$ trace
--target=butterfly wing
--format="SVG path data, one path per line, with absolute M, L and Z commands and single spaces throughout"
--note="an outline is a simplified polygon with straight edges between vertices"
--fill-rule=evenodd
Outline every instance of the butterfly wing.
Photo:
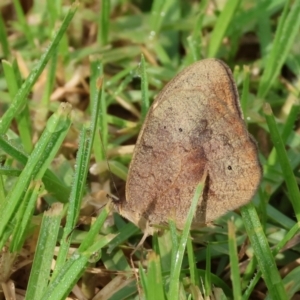
M 248 202 L 256 191 L 261 175 L 261 170 L 257 155 L 256 144 L 248 133 L 240 111 L 235 85 L 227 74 L 228 70 L 217 60 L 209 60 L 212 64 L 205 61 L 197 63 L 185 70 L 172 80 L 157 98 L 150 109 L 137 141 L 129 171 L 126 186 L 126 200 L 121 202 L 118 207 L 121 214 L 143 229 L 148 220 L 151 224 L 166 224 L 169 218 L 174 219 L 179 229 L 183 227 L 195 189 L 207 169 L 208 175 L 204 192 L 200 199 L 193 225 L 204 224 L 212 221 L 223 214 Z M 215 68 L 221 69 L 216 74 Z M 198 67 L 201 71 L 195 72 Z M 222 84 L 226 87 L 217 86 Z

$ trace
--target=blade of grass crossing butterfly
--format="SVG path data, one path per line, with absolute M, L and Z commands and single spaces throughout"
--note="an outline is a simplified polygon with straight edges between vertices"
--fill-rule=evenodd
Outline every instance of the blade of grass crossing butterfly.
M 184 228 L 178 245 L 176 258 L 174 262 L 175 264 L 173 268 L 171 268 L 170 280 L 169 299 L 176 299 L 179 293 L 179 277 L 181 269 L 182 261 L 185 250 L 186 245 L 189 234 L 189 232 L 199 199 L 202 194 L 204 187 L 207 173 L 205 172 L 201 181 L 196 188 L 193 199 L 192 198 L 191 206 L 188 212 L 186 223 Z

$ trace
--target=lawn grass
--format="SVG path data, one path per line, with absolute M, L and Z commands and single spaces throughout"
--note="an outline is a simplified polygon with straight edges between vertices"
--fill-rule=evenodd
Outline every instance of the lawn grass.
M 299 191 L 300 140 L 298 131 L 299 101 L 300 54 L 298 42 L 300 35 L 300 2 L 279 0 L 254 2 L 249 0 L 185 1 L 166 0 L 142 1 L 80 1 L 73 4 L 50 1 L 34 1 L 28 12 L 21 8 L 27 1 L 13 0 L 11 6 L 0 4 L 0 54 L 1 58 L 0 89 L 0 244 L 1 251 L 0 276 L 1 282 L 0 299 L 8 298 L 15 293 L 29 299 L 128 299 L 210 299 L 290 299 L 300 292 L 299 239 L 300 198 Z M 142 249 L 137 249 L 133 256 L 133 267 L 130 256 L 144 234 L 135 226 L 112 211 L 111 197 L 123 198 L 127 172 L 137 135 L 152 101 L 166 83 L 187 65 L 205 57 L 217 57 L 226 62 L 232 70 L 241 96 L 241 106 L 250 131 L 257 140 L 263 172 L 262 182 L 252 202 L 235 212 L 231 212 L 215 221 L 216 225 L 189 231 L 197 196 L 192 201 L 187 224 L 183 232 L 178 232 L 172 220 L 165 232 L 147 238 Z M 201 184 L 196 193 L 201 193 Z

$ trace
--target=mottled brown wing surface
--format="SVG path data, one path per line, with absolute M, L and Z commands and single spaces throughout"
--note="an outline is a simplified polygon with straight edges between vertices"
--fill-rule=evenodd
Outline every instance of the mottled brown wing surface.
M 196 63 L 187 69 L 193 77 L 193 68 L 205 68 L 200 77 L 198 73 L 198 85 L 192 80 L 188 83 L 189 77 L 185 70 L 169 83 L 152 105 L 138 139 L 130 167 L 126 187 L 126 200 L 119 203 L 118 208 L 121 214 L 140 227 L 145 229 L 145 222 L 152 224 L 166 224 L 171 217 L 176 223 L 178 228 L 183 228 L 195 189 L 206 169 L 208 173 L 204 192 L 199 202 L 198 208 L 193 222 L 194 226 L 203 225 L 214 220 L 228 211 L 236 208 L 248 202 L 256 191 L 261 175 L 261 169 L 258 161 L 256 144 L 248 133 L 241 116 L 239 107 L 236 103 L 236 89 L 232 81 L 233 87 L 228 87 L 229 83 L 226 73 L 221 73 L 220 78 L 215 79 L 219 74 L 212 74 L 206 61 Z M 219 61 L 209 60 L 212 64 L 214 72 L 219 68 L 224 72 L 224 67 Z M 221 88 L 215 87 L 216 82 L 228 86 Z M 226 98 L 230 96 L 231 102 Z
M 232 76 L 232 73 L 228 66 L 222 61 L 214 58 L 209 58 L 197 62 L 187 67 L 171 80 L 164 88 L 157 97 L 153 104 L 160 102 L 175 90 L 188 90 L 198 88 L 216 96 L 219 100 L 220 98 L 234 114 L 238 114 L 242 119 L 243 117 L 240 107 L 238 92 Z

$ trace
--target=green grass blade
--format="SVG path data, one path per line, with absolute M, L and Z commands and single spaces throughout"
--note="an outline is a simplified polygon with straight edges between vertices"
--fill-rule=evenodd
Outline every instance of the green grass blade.
M 170 280 L 169 299 L 177 299 L 179 292 L 179 278 L 181 267 L 189 232 L 199 199 L 202 194 L 206 177 L 206 173 L 196 188 L 194 196 L 192 200 L 191 206 L 188 213 L 186 223 L 184 228 L 182 232 L 181 238 L 178 246 L 177 253 L 175 257 L 175 264 L 170 275 Z
M 261 54 L 264 59 L 264 63 L 266 60 L 268 52 L 268 48 L 271 43 L 272 45 L 272 40 L 273 38 L 271 28 L 271 21 L 269 15 L 268 15 L 266 10 L 261 10 L 261 13 L 259 17 L 258 24 L 258 29 L 257 33 L 259 41 Z
M 256 211 L 252 203 L 251 203 L 241 208 L 241 212 L 246 230 L 252 246 L 265 283 L 269 292 L 270 296 L 275 300 L 283 300 L 288 299 L 279 273 L 272 253 L 270 248 L 266 237 L 264 233 L 261 225 Z
M 230 275 L 232 283 L 233 289 L 234 299 L 238 300 L 241 299 L 241 285 L 240 274 L 238 258 L 237 246 L 235 232 L 235 227 L 233 222 L 232 221 L 228 221 L 228 237 L 229 247 L 230 265 L 231 275 Z
M 293 131 L 294 124 L 297 119 L 300 112 L 300 105 L 293 105 L 285 121 L 284 126 L 282 130 L 281 137 L 283 143 L 285 144 L 288 138 Z M 273 148 L 268 157 L 268 164 L 266 167 L 275 165 L 278 161 L 278 157 L 275 146 Z
M 98 234 L 102 227 L 110 211 L 110 203 L 108 203 L 101 212 L 100 214 L 93 225 L 82 243 L 78 249 L 78 251 L 82 253 L 82 252 L 87 251 L 87 249 L 93 246 L 93 244 L 96 244 Z
M 12 237 L 12 242 L 10 246 L 11 253 L 21 251 L 24 241 L 26 237 L 26 230 L 31 219 L 33 214 L 37 199 L 39 195 L 42 183 L 39 179 L 38 181 L 32 182 L 29 187 L 22 202 L 20 207 L 17 212 L 16 225 L 13 232 Z
M 120 245 L 130 237 L 140 232 L 140 229 L 137 227 L 132 223 L 128 223 L 119 229 L 118 228 L 118 233 L 119 233 L 111 242 L 108 248 L 107 253 L 109 254 L 113 251 Z
M 148 255 L 148 268 L 147 272 L 146 291 L 146 298 L 150 300 L 163 300 L 165 299 L 163 286 L 163 280 L 162 276 L 161 269 L 160 257 L 153 251 Z
M 250 72 L 249 68 L 248 66 L 244 66 L 243 71 L 244 78 L 243 83 L 243 88 L 241 98 L 241 106 L 243 114 L 246 120 L 247 113 L 247 109 L 249 90 Z
M 187 242 L 187 250 L 189 265 L 190 275 L 191 279 L 191 283 L 195 286 L 200 286 L 198 270 L 196 267 L 196 263 L 193 246 L 191 237 L 189 238 Z
M 217 286 L 221 288 L 229 299 L 233 299 L 233 296 L 231 288 L 218 276 L 212 273 L 211 272 L 210 278 L 211 276 L 211 283 L 215 286 Z M 203 278 L 207 275 L 204 273 L 208 272 L 206 270 L 198 269 L 199 276 Z
M 100 92 L 100 108 L 99 119 L 100 139 L 101 137 L 102 160 L 105 160 L 106 158 L 106 152 L 108 148 L 108 129 L 107 112 L 106 95 L 105 90 L 103 85 L 102 88 Z
M 24 35 L 25 35 L 28 42 L 31 47 L 34 47 L 34 40 L 33 36 L 32 31 L 26 20 L 26 18 L 24 14 L 23 9 L 21 5 L 19 0 L 15 0 L 11 1 L 13 2 L 17 17 L 18 18 L 18 22 L 21 26 L 20 27 L 23 31 Z
M 299 232 L 299 224 L 297 223 L 290 229 L 284 237 L 276 246 L 272 251 L 272 254 L 275 256 L 279 253 L 282 248 L 291 240 L 293 239 L 295 235 Z M 262 274 L 263 273 L 259 270 L 260 271 L 256 272 L 254 278 L 251 278 L 251 280 L 248 285 L 246 290 L 243 296 L 243 299 L 245 300 L 250 298 L 251 294 L 259 280 Z M 289 295 L 290 292 L 290 289 L 287 289 Z
M 49 18 L 49 28 L 53 29 L 56 21 L 58 19 L 61 12 L 61 8 L 59 6 L 61 5 L 61 1 L 59 0 L 60 1 L 55 0 L 57 1 L 47 1 L 46 4 L 45 9 L 46 7 Z
M 300 268 L 298 265 L 297 267 L 293 269 L 287 274 L 283 280 L 284 283 L 286 288 L 287 288 L 288 294 L 289 299 L 293 299 L 300 289 L 300 282 L 298 279 L 300 275 Z M 270 297 L 267 297 L 266 300 L 270 300 Z
M 68 260 L 64 267 L 54 281 L 50 283 L 50 284 L 44 292 L 40 299 L 52 299 L 61 300 L 66 299 L 66 297 L 85 270 L 89 260 L 89 256 L 76 253 Z
M 67 29 L 76 11 L 78 4 L 74 3 L 70 9 L 57 33 L 51 43 L 46 52 L 42 56 L 39 62 L 36 67 L 32 70 L 30 74 L 16 94 L 12 103 L 6 112 L 5 112 L 0 121 L 0 134 L 4 134 L 9 127 L 12 120 L 19 112 L 22 109 L 26 102 L 26 98 L 35 83 L 41 74 L 50 58 L 52 56 L 60 41 Z
M 299 16 L 300 12 L 300 2 L 296 1 L 291 5 L 292 1 L 286 1 L 285 8 L 280 18 L 279 24 L 277 28 L 276 33 L 271 52 L 268 56 L 267 63 L 263 74 L 260 80 L 257 94 L 259 98 L 264 98 L 277 77 L 283 65 L 286 60 L 291 47 L 299 31 L 300 24 L 300 20 Z M 289 6 L 291 8 L 288 10 Z
M 264 112 L 266 119 L 270 132 L 271 138 L 278 154 L 279 161 L 288 190 L 289 197 L 294 209 L 295 214 L 298 221 L 300 221 L 300 200 L 299 202 L 300 197 L 299 188 L 291 166 L 289 158 L 286 153 L 285 146 L 282 141 L 280 134 L 277 127 L 276 122 L 271 109 L 270 105 L 266 103 L 264 107 Z
M 145 60 L 143 54 L 141 57 L 141 89 L 142 95 L 141 99 L 142 99 L 141 111 L 142 111 L 141 115 L 142 119 L 141 121 L 143 122 L 149 109 L 149 98 L 148 85 L 148 81 L 146 69 L 146 65 Z
M 210 39 L 210 41 L 208 49 L 208 57 L 216 57 L 218 52 L 221 45 L 227 29 L 241 1 L 239 0 L 228 0 L 225 5 L 225 6 L 222 11 L 220 16 L 218 17 L 212 33 Z
M 70 188 L 65 185 L 63 181 L 58 178 L 50 169 L 46 170 L 45 174 L 42 179 L 45 186 L 48 191 L 55 196 L 58 201 L 65 203 L 69 200 L 68 199 L 70 192 Z M 28 159 L 27 155 L 22 152 L 18 148 L 8 141 L 4 137 L 0 136 L 0 148 L 6 153 L 12 157 L 18 162 L 26 166 Z
M 47 71 L 47 81 L 44 93 L 43 94 L 42 101 L 41 101 L 43 109 L 48 108 L 50 103 L 50 97 L 53 90 L 53 88 L 55 85 L 55 80 L 57 64 L 58 57 L 57 52 L 59 51 L 55 50 L 50 60 L 49 66 Z
M 211 275 L 211 247 L 209 243 L 206 247 L 206 265 L 204 281 L 204 292 L 206 297 L 210 297 L 212 293 L 211 286 L 212 288 Z
M 90 89 L 90 93 L 91 105 L 92 113 L 94 113 L 94 109 L 96 108 L 95 104 L 100 102 L 101 96 L 101 89 L 103 84 L 103 80 L 102 73 L 103 73 L 102 66 L 100 62 L 96 60 L 91 62 L 90 67 L 91 72 Z M 94 138 L 93 151 L 97 162 L 102 162 L 105 158 L 105 151 L 102 144 L 101 135 L 106 128 L 106 125 L 104 130 L 97 134 L 96 134 Z M 107 106 L 101 105 L 102 116 L 101 120 L 102 120 L 101 126 L 103 129 L 103 122 L 107 122 L 106 107 Z M 98 114 L 99 121 L 96 124 L 99 126 L 100 119 Z M 97 104 L 97 109 L 101 109 L 100 108 Z M 101 86 L 99 86 L 99 80 Z
M 54 272 L 52 277 L 55 277 L 62 267 L 66 260 L 72 238 L 72 230 L 73 230 L 77 220 L 80 208 L 82 196 L 85 189 L 85 186 L 81 183 L 86 181 L 86 173 L 81 169 L 87 165 L 84 165 L 84 160 L 86 156 L 85 152 L 87 151 L 86 147 L 87 141 L 89 141 L 87 130 L 83 128 L 80 139 L 79 148 L 77 155 L 75 172 L 69 202 L 66 221 L 66 225 L 64 227 L 63 235 L 60 242 L 60 246 L 58 254 Z
M 0 231 L 0 237 L 2 237 L 6 227 L 10 221 L 14 219 L 15 212 L 22 200 L 24 195 L 30 184 L 31 180 L 37 180 L 42 178 L 50 163 L 56 154 L 68 131 L 71 124 L 71 121 L 69 117 L 71 110 L 71 104 L 62 103 L 57 113 L 53 114 L 47 123 L 47 126 L 40 139 L 36 145 L 14 187 L 8 195 L 4 204 L 0 212 L 1 216 Z M 0 243 L 4 242 L 2 239 Z
M 201 36 L 202 31 L 203 21 L 209 0 L 205 0 L 200 2 L 199 7 L 199 13 L 196 21 L 195 28 L 194 28 L 192 33 L 187 39 L 189 47 L 191 59 L 190 57 L 189 61 L 190 63 L 198 61 L 202 56 L 202 34 Z
M 163 20 L 163 18 L 165 14 L 166 13 L 164 9 L 165 3 L 167 1 L 154 0 L 152 4 L 151 10 L 150 25 L 151 34 L 154 36 L 158 33 L 159 33 Z
M 99 232 L 102 227 L 104 222 L 109 214 L 109 203 L 101 212 L 76 252 L 66 262 L 61 269 L 57 274 L 51 281 L 49 285 L 45 291 L 41 299 L 64 299 L 72 289 L 74 285 L 83 273 L 84 272 L 89 261 L 94 260 L 99 260 L 99 254 L 101 254 L 101 249 L 109 243 L 113 237 L 109 235 L 99 239 Z
M 246 287 L 246 288 L 242 297 L 243 300 L 248 300 L 251 295 L 261 276 L 261 272 L 256 272 L 257 264 L 257 260 L 255 256 L 250 260 L 250 261 L 246 268 L 245 273 L 245 274 L 243 277 L 242 288 Z M 257 276 L 257 273 L 259 273 L 259 276 Z
M 53 257 L 54 250 L 57 242 L 57 238 L 61 221 L 63 209 L 63 205 L 59 203 L 55 203 L 51 208 L 51 209 L 44 213 L 38 240 L 34 259 L 28 284 L 28 288 L 26 294 L 25 300 L 37 300 L 41 299 L 45 289 L 47 287 L 49 279 Z
M 63 236 L 61 240 L 61 245 L 56 264 L 56 267 L 53 276 L 55 279 L 56 274 L 60 271 L 66 259 L 71 241 L 72 231 L 75 225 L 79 214 L 81 203 L 82 198 L 85 190 L 85 186 L 81 183 L 86 181 L 92 149 L 93 143 L 97 128 L 98 118 L 100 103 L 100 99 L 101 90 L 97 90 L 97 99 L 93 102 L 91 124 L 89 129 L 83 128 L 81 132 L 80 142 L 76 160 L 76 167 L 72 187 L 67 215 L 66 224 L 64 228 L 64 232 Z
M 4 182 L 4 175 L 3 177 L 4 173 L 3 175 L 2 170 L 0 170 L 0 207 L 2 206 L 2 202 L 3 204 L 5 197 L 6 199 L 6 194 Z
M 5 26 L 3 19 L 2 14 L 0 14 L 0 42 L 3 54 L 3 55 L 7 60 L 10 55 L 10 51 L 7 34 Z
M 98 40 L 99 40 L 101 45 L 103 46 L 107 44 L 108 42 L 109 33 L 110 21 L 110 0 L 105 0 L 101 1 L 101 16 L 99 19 L 100 22 L 98 28 L 99 36 Z
M 125 181 L 126 181 L 128 172 L 128 168 L 124 166 L 124 165 L 117 161 L 111 160 L 109 160 L 108 163 L 109 167 L 109 171 L 113 174 L 117 176 L 121 179 Z
M 18 129 L 22 143 L 24 148 L 27 153 L 31 153 L 33 146 L 31 134 L 30 115 L 28 105 L 27 103 L 22 112 L 16 116 L 16 120 L 18 125 Z M 9 92 L 12 100 L 19 89 L 21 80 L 18 67 L 16 61 L 14 61 L 14 69 L 11 64 L 6 61 L 3 61 L 2 64 Z
M 126 277 L 131 277 L 132 275 L 131 268 L 126 256 L 124 254 L 122 250 L 123 249 L 115 249 L 114 251 L 109 253 L 109 255 L 105 250 L 102 254 L 102 259 L 103 263 L 108 270 L 114 271 L 121 270 L 125 272 L 126 275 L 126 271 L 128 272 L 128 276 Z
M 139 264 L 139 270 L 140 282 L 143 289 L 143 293 L 146 295 L 150 294 L 149 293 L 148 290 L 147 277 L 146 273 L 141 264 Z

